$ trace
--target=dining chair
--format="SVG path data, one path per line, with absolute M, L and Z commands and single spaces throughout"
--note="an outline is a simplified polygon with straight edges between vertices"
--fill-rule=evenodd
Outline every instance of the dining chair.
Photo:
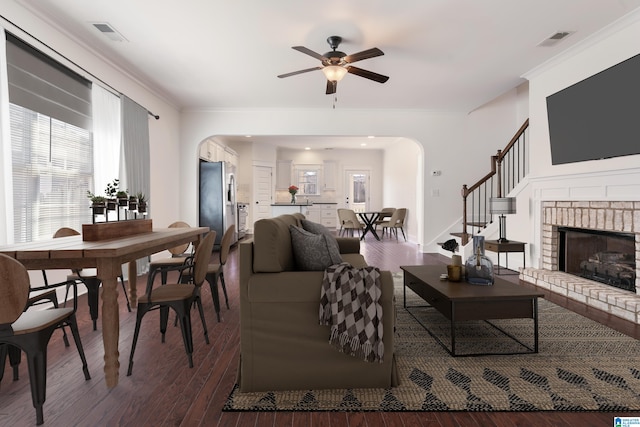
M 398 237 L 397 231 L 399 227 L 404 237 L 405 241 L 407 241 L 403 228 L 407 210 L 406 208 L 399 208 L 394 212 L 389 220 L 384 222 L 380 224 L 383 230 L 382 235 L 383 238 L 386 230 L 388 230 L 389 236 L 390 238 L 391 234 L 392 229 L 395 235 L 397 241 Z
M 346 212 L 345 214 L 346 209 L 342 208 L 338 208 L 337 210 L 338 220 L 340 224 L 340 229 L 338 232 L 338 236 L 342 236 L 345 231 L 344 226 L 344 225 L 346 221 Z
M 210 286 L 213 302 L 216 312 L 218 322 L 220 322 L 220 307 L 219 294 L 217 284 L 219 279 L 222 288 L 227 309 L 229 309 L 229 305 L 224 276 L 224 266 L 226 263 L 231 247 L 233 236 L 235 232 L 235 225 L 231 224 L 226 230 L 221 241 L 219 255 L 219 263 L 210 263 L 207 268 L 206 279 Z M 183 279 L 191 279 L 188 274 L 183 274 Z
M 377 227 L 388 220 L 396 210 L 397 209 L 392 207 L 388 207 L 386 208 L 382 208 L 379 213 L 378 218 L 374 223 L 374 229 L 378 230 L 377 229 Z
M 30 286 L 30 292 L 25 311 L 32 307 L 48 304 L 54 308 L 58 308 L 60 306 L 57 295 L 56 288 L 64 286 L 75 285 L 75 282 L 69 283 L 65 282 L 35 287 Z M 13 380 L 16 381 L 19 379 L 19 367 L 21 356 L 20 349 L 9 345 L 4 352 L 0 352 L 0 381 L 2 380 L 4 372 L 4 366 L 8 354 L 13 373 Z M 60 324 L 59 327 L 62 331 L 63 337 L 63 341 L 66 348 L 70 346 L 64 324 Z
M 197 246 L 194 256 L 185 264 L 164 268 L 169 271 L 184 271 L 191 270 L 187 273 L 192 277 L 192 283 L 180 283 L 181 276 L 176 283 L 164 284 L 154 289 L 155 274 L 160 270 L 156 269 L 148 278 L 146 293 L 138 299 L 136 322 L 128 367 L 127 376 L 132 374 L 134 356 L 142 319 L 147 312 L 158 309 L 160 310 L 160 328 L 162 336 L 162 340 L 164 344 L 167 325 L 169 308 L 175 311 L 180 325 L 184 344 L 190 368 L 193 368 L 193 344 L 190 312 L 193 304 L 197 305 L 202 323 L 206 343 L 209 344 L 207 328 L 202 306 L 200 289 L 205 279 L 216 235 L 216 231 L 210 231 Z
M 72 274 L 67 276 L 67 281 L 79 281 L 83 283 L 87 289 L 87 301 L 89 308 L 90 314 L 93 324 L 93 331 L 97 330 L 97 326 L 99 299 L 99 288 L 101 284 L 101 280 L 97 276 L 97 270 L 94 268 L 75 269 Z M 80 235 L 78 231 L 72 228 L 66 227 L 62 227 L 55 232 L 53 238 L 57 238 Z M 119 277 L 122 285 L 124 295 L 126 300 L 128 311 L 131 312 L 131 308 L 128 295 L 122 273 Z M 48 283 L 46 273 L 43 271 L 44 280 L 46 286 Z M 69 286 L 67 286 L 67 292 L 65 295 L 65 304 L 68 296 Z
M 345 220 L 343 226 L 346 232 L 350 232 L 350 234 L 353 238 L 354 230 L 358 230 L 359 236 L 361 236 L 364 228 L 363 224 L 361 223 L 356 214 L 354 210 L 348 209 L 344 209 Z
M 161 279 L 161 283 L 167 283 L 167 271 L 162 269 L 184 264 L 188 257 L 192 255 L 192 251 L 187 252 L 191 244 L 189 243 L 185 243 L 168 249 L 170 256 L 151 261 L 149 264 L 149 270 L 148 274 L 152 275 L 155 270 L 160 269 Z M 177 221 L 170 224 L 167 228 L 190 228 L 189 224 L 183 221 Z
M 47 356 L 47 347 L 54 330 L 62 325 L 68 325 L 72 332 L 77 349 L 81 359 L 85 380 L 90 380 L 90 376 L 77 325 L 75 314 L 76 305 L 74 297 L 74 307 L 52 308 L 40 310 L 25 310 L 29 300 L 30 282 L 27 270 L 19 261 L 0 253 L 0 358 L 3 370 L 7 350 L 12 347 L 24 351 L 27 359 L 33 405 L 36 410 L 36 424 L 40 425 L 44 423 L 43 408 L 46 396 Z M 77 296 L 77 289 L 74 281 L 74 296 Z

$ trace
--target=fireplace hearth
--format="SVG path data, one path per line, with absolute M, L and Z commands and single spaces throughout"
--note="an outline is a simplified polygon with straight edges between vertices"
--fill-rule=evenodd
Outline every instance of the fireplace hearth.
M 633 234 L 580 228 L 558 227 L 559 238 L 558 263 L 559 270 L 635 293 L 636 289 L 635 283 L 636 275 L 635 248 L 635 239 Z
M 640 324 L 640 278 L 638 274 L 640 267 L 640 201 L 543 201 L 541 205 L 541 222 L 540 263 L 538 268 L 525 268 L 521 270 L 520 279 L 526 281 L 616 316 Z M 577 244 L 577 254 L 565 259 L 562 232 L 564 230 L 583 232 L 588 229 L 587 235 L 581 235 Z M 605 243 L 599 241 L 600 235 L 615 236 L 615 240 L 609 240 Z

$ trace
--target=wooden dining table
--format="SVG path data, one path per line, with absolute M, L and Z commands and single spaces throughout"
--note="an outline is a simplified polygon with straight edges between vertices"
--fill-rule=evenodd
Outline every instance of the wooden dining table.
M 154 229 L 150 232 L 99 241 L 83 241 L 82 235 L 72 236 L 40 241 L 0 246 L 0 253 L 10 256 L 21 262 L 28 270 L 97 268 L 97 276 L 102 282 L 102 312 L 101 317 L 104 348 L 104 371 L 107 388 L 113 388 L 118 384 L 119 374 L 119 318 L 117 281 L 122 272 L 122 265 L 129 262 L 129 274 L 128 281 L 131 306 L 135 307 L 137 303 L 136 260 L 181 244 L 192 242 L 199 242 L 203 234 L 209 231 L 209 227 L 194 227 L 190 228 L 168 228 Z

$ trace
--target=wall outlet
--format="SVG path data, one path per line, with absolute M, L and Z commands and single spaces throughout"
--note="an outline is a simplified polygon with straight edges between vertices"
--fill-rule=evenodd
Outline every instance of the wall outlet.
M 432 173 L 432 176 L 441 176 L 441 170 L 434 170 L 430 173 Z

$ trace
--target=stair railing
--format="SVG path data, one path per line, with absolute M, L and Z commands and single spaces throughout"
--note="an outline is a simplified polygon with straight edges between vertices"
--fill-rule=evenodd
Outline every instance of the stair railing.
M 498 150 L 496 155 L 491 156 L 491 171 L 471 186 L 463 185 L 461 193 L 463 201 L 463 231 L 461 235 L 463 245 L 466 245 L 473 235 L 478 233 L 492 221 L 489 205 L 490 197 L 502 197 L 510 192 L 529 172 L 528 141 L 528 132 L 529 120 L 527 119 L 502 151 Z M 471 233 L 468 232 L 471 226 Z

